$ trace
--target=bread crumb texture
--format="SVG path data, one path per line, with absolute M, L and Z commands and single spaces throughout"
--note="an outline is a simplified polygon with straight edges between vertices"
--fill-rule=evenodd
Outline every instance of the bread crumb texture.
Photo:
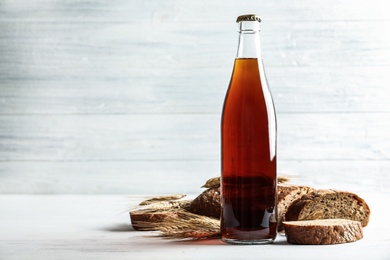
M 354 193 L 344 191 L 328 190 L 316 190 L 302 196 L 300 199 L 293 202 L 288 209 L 285 216 L 286 221 L 306 220 L 327 219 L 348 219 L 361 222 L 362 226 L 365 227 L 369 223 L 370 210 L 366 202 Z

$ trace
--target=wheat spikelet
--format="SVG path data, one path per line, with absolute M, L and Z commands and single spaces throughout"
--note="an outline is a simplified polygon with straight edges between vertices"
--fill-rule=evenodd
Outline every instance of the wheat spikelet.
M 190 204 L 192 200 L 186 200 L 182 201 L 160 201 L 146 205 L 142 205 L 130 213 L 133 214 L 140 214 L 147 217 L 150 220 L 142 221 L 135 220 L 131 223 L 139 230 L 148 231 L 155 230 L 160 231 L 159 236 L 171 239 L 203 239 L 217 237 L 220 235 L 220 221 L 217 219 L 192 213 L 186 210 Z
M 179 210 L 176 215 L 170 215 L 161 222 L 156 228 L 161 232 L 160 235 L 162 237 L 172 239 L 202 239 L 218 237 L 220 236 L 220 221 L 216 219 L 212 218 L 191 213 L 185 210 Z
M 148 205 L 153 203 L 165 201 L 178 200 L 186 196 L 187 195 L 181 194 L 176 194 L 174 195 L 164 196 L 160 196 L 154 197 L 143 201 L 138 205 Z
M 278 184 L 285 183 L 290 181 L 290 178 L 285 176 L 278 176 L 277 178 L 277 182 Z
M 220 177 L 215 177 L 208 179 L 204 185 L 203 184 L 202 188 L 213 188 L 220 187 Z M 277 179 L 277 183 L 282 183 L 289 182 L 290 180 L 290 178 L 285 176 L 278 176 Z
M 211 188 L 220 187 L 220 177 L 213 177 L 206 181 L 206 183 L 200 188 Z
M 134 214 L 143 215 L 143 220 L 136 220 L 132 221 L 133 226 L 138 228 L 136 230 L 156 230 L 160 232 L 159 236 L 170 239 L 178 239 L 182 240 L 189 239 L 203 239 L 220 237 L 220 221 L 217 219 L 192 213 L 188 211 L 192 201 L 190 200 L 178 200 L 186 196 L 181 194 L 176 195 L 155 197 L 141 202 L 138 207 L 129 214 Z M 220 186 L 220 177 L 215 177 L 208 180 L 202 187 L 207 188 L 216 188 Z M 288 182 L 290 179 L 287 177 L 278 177 L 278 183 Z

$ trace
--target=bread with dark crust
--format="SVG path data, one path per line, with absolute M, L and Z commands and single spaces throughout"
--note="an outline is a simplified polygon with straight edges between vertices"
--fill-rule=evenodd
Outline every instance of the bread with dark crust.
M 283 222 L 285 219 L 284 217 L 287 210 L 291 204 L 295 201 L 299 199 L 304 195 L 310 192 L 314 191 L 314 189 L 308 186 L 304 186 L 289 184 L 278 184 L 277 189 L 278 196 L 277 213 L 278 219 L 277 217 L 278 223 L 277 228 L 278 232 L 283 232 Z
M 283 222 L 284 226 L 287 242 L 293 244 L 316 245 L 327 245 L 354 242 L 363 238 L 363 231 L 361 223 L 357 221 L 342 219 L 324 219 L 320 220 L 292 221 Z
M 348 219 L 361 222 L 362 226 L 364 227 L 368 225 L 370 214 L 370 209 L 366 202 L 361 198 L 355 194 L 347 191 L 329 190 L 316 190 L 304 195 L 299 199 L 294 201 L 289 207 L 285 215 L 285 220 L 288 221 L 309 220 L 324 219 Z
M 220 188 L 218 187 L 216 188 L 210 188 L 206 190 L 193 200 L 190 205 L 188 209 L 188 211 L 189 211 L 196 214 L 215 218 L 219 219 L 221 214 L 221 205 Z

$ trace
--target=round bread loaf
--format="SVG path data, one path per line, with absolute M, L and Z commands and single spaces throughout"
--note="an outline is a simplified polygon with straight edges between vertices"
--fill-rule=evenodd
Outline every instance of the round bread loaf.
M 188 209 L 190 212 L 201 215 L 215 218 L 219 219 L 221 214 L 221 206 L 220 189 L 221 188 L 218 187 L 214 188 L 210 188 L 206 190 L 193 200 L 190 205 Z
M 308 220 L 325 219 L 348 219 L 361 222 L 362 226 L 364 227 L 369 223 L 370 210 L 366 202 L 354 193 L 344 191 L 328 190 L 316 190 L 304 195 L 299 199 L 294 201 L 289 207 L 285 215 L 285 220 L 288 221 Z
M 193 200 L 188 210 L 193 213 L 206 216 L 217 218 L 219 219 L 221 214 L 220 189 L 219 187 L 214 187 L 206 190 Z M 282 221 L 284 221 L 284 215 L 291 203 L 300 198 L 305 194 L 314 190 L 313 188 L 306 186 L 302 186 L 287 184 L 278 184 L 278 230 L 281 231 L 283 230 L 283 226 Z
M 288 244 L 289 243 L 294 244 L 317 245 L 325 245 L 346 243 L 350 242 L 354 242 L 363 238 L 363 232 L 361 223 L 359 221 L 355 221 L 343 219 L 324 219 L 320 220 L 292 221 L 285 222 L 283 223 Z

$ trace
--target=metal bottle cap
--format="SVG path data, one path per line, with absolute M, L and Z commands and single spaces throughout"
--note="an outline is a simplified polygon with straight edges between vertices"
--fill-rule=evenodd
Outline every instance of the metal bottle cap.
M 261 22 L 261 20 L 260 16 L 259 16 L 255 14 L 248 14 L 244 15 L 238 16 L 236 21 L 237 23 L 243 21 L 256 21 Z

